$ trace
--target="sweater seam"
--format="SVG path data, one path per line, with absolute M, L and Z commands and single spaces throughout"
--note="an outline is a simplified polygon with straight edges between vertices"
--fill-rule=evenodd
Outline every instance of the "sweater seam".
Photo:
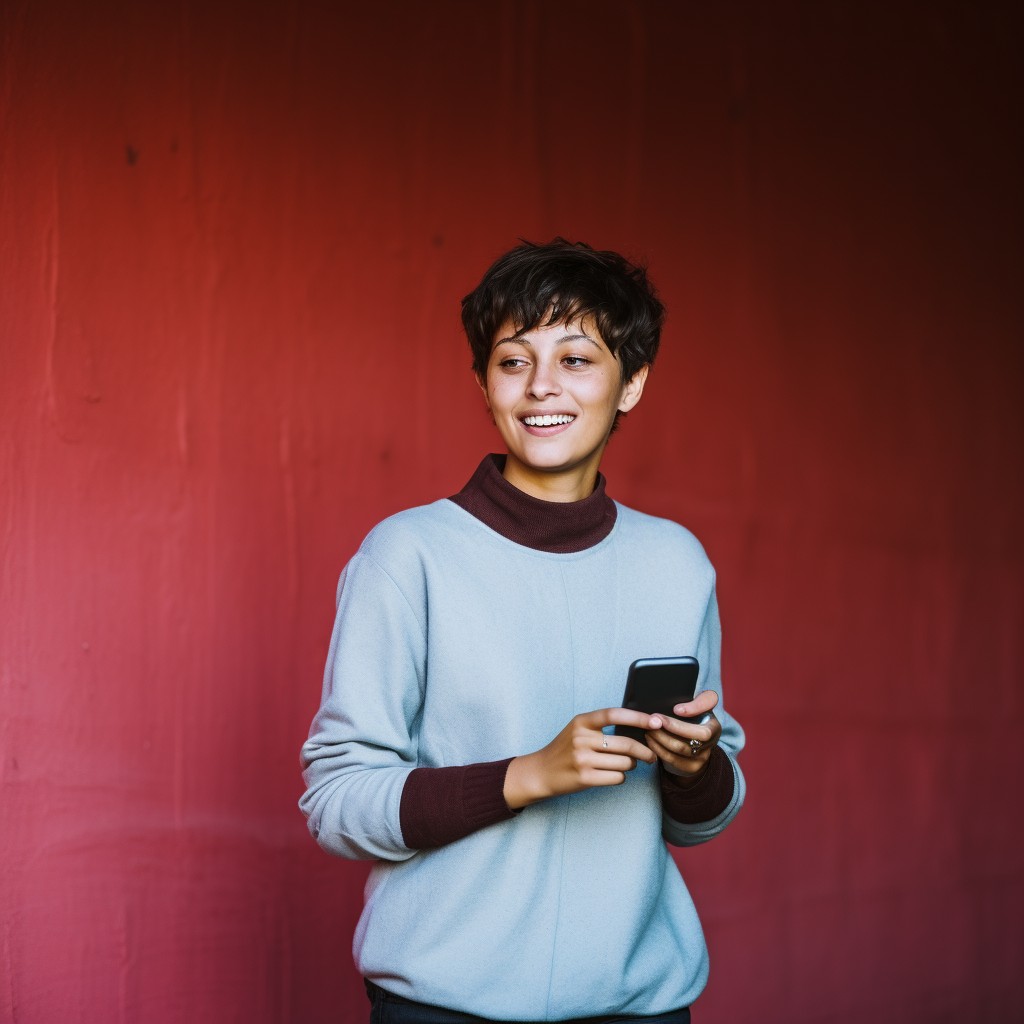
M 556 958 L 558 947 L 558 939 L 562 921 L 562 893 L 565 875 L 566 835 L 568 828 L 568 821 L 571 805 L 575 794 L 569 794 L 565 802 L 565 807 L 562 818 L 562 827 L 560 839 L 560 846 L 558 888 L 555 918 L 552 933 L 551 954 L 549 970 L 549 980 L 545 1003 L 544 1015 L 546 1019 L 550 1020 L 552 1011 L 551 1004 L 556 968 Z
M 427 631 L 415 608 L 396 579 L 385 566 L 380 563 L 375 557 L 365 550 L 359 553 L 377 568 L 389 581 L 402 598 L 419 628 L 421 635 L 426 642 L 427 639 Z
M 545 1003 L 545 1018 L 550 1019 L 552 1011 L 551 1002 L 556 970 L 556 959 L 558 951 L 558 938 L 562 921 L 562 897 L 565 875 L 566 837 L 569 816 L 574 794 L 569 794 L 566 800 L 562 823 L 557 899 L 556 903 L 548 990 Z M 576 701 L 576 656 L 572 618 L 572 605 L 563 568 L 559 574 L 563 590 L 563 598 L 566 610 L 566 623 L 569 635 L 569 645 L 571 673 L 570 677 L 569 712 L 575 715 Z

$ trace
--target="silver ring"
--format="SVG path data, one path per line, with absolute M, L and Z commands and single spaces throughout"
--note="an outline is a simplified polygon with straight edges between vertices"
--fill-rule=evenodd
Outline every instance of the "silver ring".
M 606 736 L 603 740 L 603 749 L 607 749 L 608 745 L 608 741 Z
M 691 752 L 691 757 L 697 754 L 703 745 L 701 741 L 694 739 L 689 740 L 689 744 Z

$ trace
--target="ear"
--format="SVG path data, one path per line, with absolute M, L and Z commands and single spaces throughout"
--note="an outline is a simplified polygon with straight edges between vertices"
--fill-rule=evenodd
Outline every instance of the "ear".
M 649 370 L 649 364 L 645 364 L 639 368 L 633 376 L 625 383 L 621 400 L 617 408 L 619 412 L 626 413 L 633 409 L 641 398 Z
M 474 375 L 477 384 L 483 395 L 486 407 L 490 413 L 491 409 L 487 389 L 486 378 L 478 374 Z

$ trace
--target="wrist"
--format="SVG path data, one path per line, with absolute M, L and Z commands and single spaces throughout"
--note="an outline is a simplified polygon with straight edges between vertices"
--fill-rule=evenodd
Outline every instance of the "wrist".
M 503 793 L 505 801 L 510 810 L 519 810 L 546 797 L 534 764 L 534 755 L 522 755 L 512 759 L 506 772 Z

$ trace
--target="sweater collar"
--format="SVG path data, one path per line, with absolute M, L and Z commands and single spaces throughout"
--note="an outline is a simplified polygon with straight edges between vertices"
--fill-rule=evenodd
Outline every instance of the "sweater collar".
M 501 476 L 506 456 L 491 454 L 484 458 L 464 488 L 449 499 L 492 529 L 513 542 L 549 553 L 574 553 L 596 545 L 610 533 L 616 520 L 616 505 L 606 494 L 604 477 L 599 472 L 594 490 L 587 498 L 572 502 L 555 502 L 536 498 L 518 489 Z

